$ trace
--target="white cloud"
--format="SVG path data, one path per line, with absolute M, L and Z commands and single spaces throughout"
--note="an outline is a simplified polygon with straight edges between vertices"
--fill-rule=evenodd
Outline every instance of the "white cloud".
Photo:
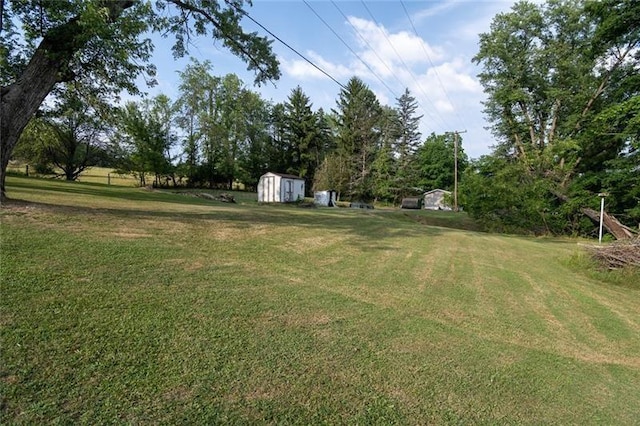
M 442 49 L 432 47 L 424 40 L 415 35 L 405 31 L 401 31 L 396 33 L 390 33 L 385 27 L 364 19 L 351 16 L 348 18 L 350 23 L 358 34 L 353 35 L 360 48 L 371 55 L 376 56 L 378 63 L 381 59 L 387 65 L 401 64 L 404 63 L 408 65 L 412 64 L 429 62 L 429 59 L 436 61 L 440 60 L 444 57 L 444 53 Z
M 429 69 L 426 74 L 426 78 L 437 83 L 443 87 L 445 91 L 450 92 L 482 93 L 482 87 L 476 78 L 469 74 L 471 68 L 459 57 L 451 61 L 443 63 L 435 67 Z
M 413 14 L 412 21 L 417 24 L 425 19 L 430 17 L 439 15 L 457 6 L 461 2 L 453 0 L 449 0 L 429 7 L 417 12 Z
M 395 104 L 395 100 L 390 98 L 387 91 L 385 90 L 380 90 L 374 89 L 371 91 L 373 91 L 379 101 L 381 105 L 393 105 Z
M 306 80 L 324 78 L 329 78 L 322 72 L 308 62 L 302 59 L 287 60 L 286 58 L 278 57 L 283 70 L 286 74 L 297 79 Z M 310 51 L 305 54 L 312 62 L 334 78 L 339 80 L 350 77 L 354 71 L 343 65 L 332 63 L 313 51 Z
M 381 103 L 392 106 L 396 105 L 395 97 L 400 96 L 406 86 L 419 103 L 419 114 L 424 115 L 420 130 L 425 137 L 432 132 L 438 133 L 469 128 L 469 133 L 465 139 L 466 154 L 476 157 L 485 153 L 491 138 L 483 127 L 481 102 L 484 98 L 482 87 L 475 76 L 477 69 L 465 55 L 470 54 L 459 49 L 443 48 L 458 43 L 460 34 L 445 37 L 441 46 L 433 45 L 415 35 L 405 31 L 390 32 L 383 26 L 361 18 L 349 17 L 349 22 L 344 24 L 356 30 L 351 39 L 346 40 L 368 66 L 343 49 L 342 56 L 323 56 L 314 51 L 307 52 L 306 56 L 343 84 L 354 75 L 362 78 L 376 95 Z M 313 92 L 318 106 L 331 106 L 335 101 L 338 90 L 323 100 L 318 99 L 323 90 L 317 92 L 308 85 L 318 83 L 329 78 L 303 60 L 280 58 L 284 73 L 297 80 L 304 80 L 306 86 Z M 483 25 L 488 26 L 489 20 L 477 21 L 476 29 Z

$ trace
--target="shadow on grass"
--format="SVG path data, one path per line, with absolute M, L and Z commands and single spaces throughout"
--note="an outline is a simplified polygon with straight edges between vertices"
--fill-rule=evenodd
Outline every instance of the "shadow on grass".
M 278 226 L 296 226 L 325 229 L 332 232 L 338 231 L 356 237 L 351 242 L 365 250 L 383 250 L 392 249 L 384 241 L 390 238 L 404 238 L 420 236 L 430 237 L 452 232 L 437 224 L 431 226 L 422 219 L 417 221 L 410 212 L 402 211 L 376 210 L 364 210 L 340 208 L 303 208 L 293 205 L 227 204 L 199 198 L 159 191 L 150 191 L 138 188 L 115 187 L 102 184 L 39 180 L 24 178 L 14 179 L 9 182 L 9 188 L 19 188 L 31 191 L 51 191 L 63 194 L 85 195 L 92 197 L 103 197 L 143 203 L 148 202 L 174 203 L 186 206 L 185 211 L 180 212 L 157 210 L 135 208 L 99 207 L 87 207 L 74 205 L 37 202 L 25 200 L 10 200 L 8 205 L 29 205 L 55 212 L 59 212 L 68 217 L 81 216 L 98 213 L 120 218 L 132 218 L 175 221 L 186 224 L 204 220 L 217 220 L 227 222 L 226 226 L 232 226 L 240 230 L 255 225 Z M 212 210 L 188 211 L 188 205 L 211 207 Z

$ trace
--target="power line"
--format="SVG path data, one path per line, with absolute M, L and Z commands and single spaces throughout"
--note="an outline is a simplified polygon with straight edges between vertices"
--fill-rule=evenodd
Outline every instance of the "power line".
M 346 90 L 346 87 L 335 78 L 328 73 L 299 52 L 298 51 L 272 32 L 252 17 L 245 11 L 237 6 L 233 6 L 243 15 L 249 19 L 269 34 L 308 63 L 335 82 L 337 84 L 343 89 Z
M 363 0 L 361 0 L 361 3 L 375 23 L 402 64 L 411 76 L 416 84 L 419 90 L 425 98 L 433 108 L 435 113 L 438 117 L 442 124 L 446 127 L 445 121 L 439 113 L 437 109 L 429 97 L 424 90 L 414 74 L 404 61 L 393 44 L 391 42 L 385 31 L 382 30 L 379 23 Z M 423 111 L 429 115 L 431 119 L 435 118 L 423 107 Z
M 381 57 L 373 47 L 368 41 L 360 32 L 356 27 L 340 8 L 334 0 L 331 0 L 331 2 L 349 24 L 360 38 L 366 45 L 370 50 L 376 57 L 384 66 L 400 85 L 402 88 L 407 86 L 399 79 L 397 75 Z M 393 92 L 391 92 L 394 96 L 397 101 L 399 99 L 397 95 Z M 427 124 L 427 128 L 432 131 L 433 131 L 432 127 Z M 421 109 L 426 113 L 428 112 L 420 106 Z
M 455 113 L 458 119 L 464 128 L 464 122 L 459 114 L 452 101 L 441 80 L 434 63 L 433 63 L 424 43 L 422 39 L 419 35 L 414 24 L 412 19 L 405 5 L 403 0 L 400 0 L 400 2 L 416 36 L 420 41 L 421 46 L 436 76 L 440 86 L 449 102 L 454 108 Z
M 377 52 L 362 35 L 340 8 L 334 0 L 331 0 L 331 2 L 353 29 L 360 38 L 374 54 L 377 58 L 386 68 L 388 70 L 390 75 L 392 75 L 401 86 L 405 86 L 398 78 L 395 74 L 383 59 L 379 56 Z
M 363 65 L 377 78 L 394 97 L 397 97 L 393 91 L 375 72 L 354 50 L 350 47 L 338 33 L 324 20 L 306 0 L 303 0 L 305 4 L 326 27 L 340 40 Z

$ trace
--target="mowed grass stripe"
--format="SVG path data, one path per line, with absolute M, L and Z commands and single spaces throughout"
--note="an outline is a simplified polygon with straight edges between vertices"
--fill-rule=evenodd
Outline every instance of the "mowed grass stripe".
M 608 283 L 575 266 L 576 240 L 497 236 L 428 225 L 428 212 L 361 211 L 342 209 L 304 209 L 285 206 L 229 205 L 139 189 L 114 190 L 95 185 L 9 178 L 9 194 L 27 201 L 0 210 L 2 237 L 1 377 L 2 423 L 331 423 L 423 424 L 428 423 L 633 424 L 640 415 L 638 348 L 639 290 L 631 286 Z

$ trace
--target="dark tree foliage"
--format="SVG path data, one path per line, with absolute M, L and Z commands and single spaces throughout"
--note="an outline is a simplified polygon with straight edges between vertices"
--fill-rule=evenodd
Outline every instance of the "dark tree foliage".
M 147 185 L 146 175 L 150 172 L 154 177 L 153 183 L 155 187 L 162 183 L 163 178 L 172 178 L 174 171 L 171 155 L 171 150 L 176 141 L 176 137 L 167 125 L 167 118 L 163 110 L 169 102 L 165 95 L 160 95 L 149 102 L 143 103 L 142 105 L 130 102 L 126 105 L 121 114 L 121 122 L 123 141 L 123 150 L 126 154 L 121 168 L 134 173 L 138 178 L 141 186 Z
M 551 191 L 550 181 L 528 173 L 527 166 L 521 162 L 496 156 L 489 155 L 472 162 L 463 174 L 460 190 L 460 198 L 465 210 L 488 229 L 496 232 L 543 234 L 565 232 L 567 219 L 566 211 L 561 210 L 558 200 Z M 581 225 L 577 222 L 575 228 Z
M 85 91 L 81 85 L 68 83 L 60 86 L 56 92 L 56 99 L 53 105 L 44 108 L 38 116 L 33 118 L 17 144 L 14 156 L 34 165 L 40 170 L 58 174 L 68 180 L 75 180 L 89 167 L 105 163 L 106 158 L 107 139 L 109 135 L 109 126 L 113 124 L 113 108 L 91 95 L 91 91 Z
M 246 124 L 244 141 L 241 144 L 238 159 L 239 166 L 238 179 L 248 189 L 256 189 L 260 176 L 268 171 L 267 154 L 266 156 L 269 137 L 268 131 L 269 119 L 269 107 L 265 101 L 256 93 L 246 90 L 243 94 L 243 116 Z
M 343 187 L 337 189 L 353 200 L 369 201 L 373 199 L 372 165 L 377 151 L 380 146 L 381 108 L 375 95 L 360 79 L 353 77 L 347 84 L 345 89 L 341 90 L 335 112 L 337 119 L 337 151 L 334 158 L 344 163 L 342 167 L 346 173 L 347 178 Z
M 313 112 L 311 102 L 298 85 L 291 93 L 284 105 L 284 126 L 282 134 L 288 166 L 284 171 L 288 173 L 297 175 L 305 179 L 307 195 L 311 195 L 311 190 L 316 171 L 325 154 L 327 135 L 322 112 Z
M 396 204 L 403 198 L 410 195 L 415 195 L 415 189 L 418 171 L 416 159 L 416 153 L 419 148 L 421 140 L 421 134 L 418 129 L 421 116 L 416 115 L 418 104 L 407 88 L 405 91 L 397 100 L 397 138 L 394 145 L 394 152 L 397 163 L 397 170 L 395 174 L 395 181 L 393 185 L 397 189 L 395 198 Z
M 373 184 L 373 193 L 375 200 L 397 204 L 401 201 L 402 194 L 408 192 L 410 187 L 416 183 L 406 179 L 409 173 L 399 173 L 400 161 L 396 149 L 401 132 L 401 126 L 398 111 L 388 106 L 383 106 L 380 118 L 380 146 L 375 154 L 375 158 L 372 164 Z M 407 158 L 404 164 L 408 166 L 412 162 Z

